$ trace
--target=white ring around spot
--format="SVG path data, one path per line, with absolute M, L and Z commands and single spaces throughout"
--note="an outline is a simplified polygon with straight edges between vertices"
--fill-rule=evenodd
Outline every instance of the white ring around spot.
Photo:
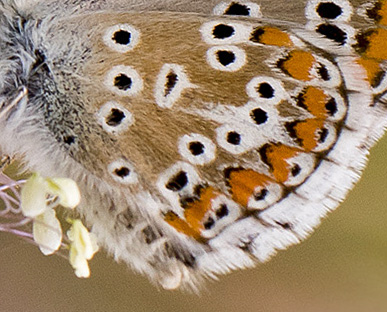
M 294 167 L 292 166 L 297 165 L 300 167 L 300 171 L 298 175 L 296 176 L 289 176 L 288 179 L 283 183 L 287 186 L 296 186 L 301 184 L 302 183 L 311 175 L 315 168 L 315 164 L 316 158 L 312 154 L 300 152 L 293 157 L 286 160 L 286 161 L 289 165 L 289 168 Z
M 134 172 L 134 168 L 132 164 L 127 161 L 123 159 L 118 159 L 120 160 L 115 161 L 108 165 L 108 170 L 113 179 L 118 182 L 125 185 L 132 184 L 134 184 L 138 182 L 138 178 L 136 173 Z M 127 177 L 121 177 L 116 174 L 115 171 L 120 169 L 123 168 L 128 168 L 130 171 Z
M 130 25 L 126 24 L 118 24 L 108 28 L 103 37 L 104 43 L 111 49 L 121 53 L 125 53 L 134 49 L 137 44 L 138 44 L 140 36 L 139 32 L 136 29 Z M 114 42 L 113 38 L 114 34 L 119 31 L 125 31 L 129 33 L 130 33 L 130 40 L 129 44 L 125 45 Z
M 143 83 L 142 79 L 136 70 L 129 66 L 119 65 L 114 67 L 107 73 L 105 81 L 105 85 L 112 91 L 121 96 L 133 96 L 139 94 L 143 89 Z M 114 83 L 115 78 L 120 74 L 124 75 L 131 79 L 132 85 L 128 90 L 122 90 L 116 87 Z
M 246 25 L 239 23 L 234 23 L 228 22 L 221 20 L 216 20 L 203 24 L 200 30 L 203 39 L 206 43 L 211 45 L 238 44 L 245 43 L 249 42 L 250 35 L 254 28 L 250 25 Z M 214 28 L 219 25 L 225 25 L 233 28 L 234 32 L 231 36 L 224 38 L 225 39 L 214 38 L 213 34 Z
M 239 1 L 238 3 L 247 7 L 250 11 L 250 12 L 249 16 L 258 18 L 262 17 L 262 13 L 261 12 L 260 7 L 257 3 L 251 2 Z M 214 15 L 225 15 L 225 13 L 232 3 L 234 3 L 237 1 L 233 1 L 225 2 L 224 1 L 215 6 L 213 10 Z
M 180 161 L 175 164 L 161 173 L 157 181 L 157 186 L 160 192 L 169 202 L 173 208 L 173 211 L 180 216 L 184 215 L 183 207 L 182 209 L 180 202 L 180 198 L 186 196 L 193 196 L 194 192 L 194 188 L 202 182 L 201 179 L 195 169 L 191 164 L 184 162 Z M 181 190 L 177 191 L 170 190 L 166 186 L 170 179 L 181 171 L 186 173 L 187 177 L 187 183 Z
M 225 46 L 215 46 L 208 49 L 207 54 L 207 60 L 211 67 L 218 70 L 222 71 L 233 72 L 240 70 L 246 63 L 247 58 L 244 50 L 232 45 Z M 231 52 L 235 56 L 235 60 L 231 63 L 225 66 L 219 62 L 217 55 L 219 51 Z
M 126 130 L 133 124 L 134 120 L 133 115 L 126 109 L 121 105 L 114 101 L 109 101 L 101 107 L 97 114 L 96 113 L 98 123 L 102 126 L 104 130 L 108 132 L 113 134 L 117 134 Z M 125 116 L 122 120 L 119 125 L 115 126 L 111 126 L 107 124 L 106 119 L 111 113 L 113 109 L 117 109 L 121 111 Z
M 183 66 L 176 64 L 164 64 L 161 69 L 158 75 L 154 90 L 156 103 L 159 107 L 164 108 L 170 108 L 180 99 L 182 94 L 185 89 L 190 88 L 195 88 L 196 86 L 190 82 L 188 77 Z M 169 94 L 165 95 L 165 86 L 168 81 L 167 77 L 169 73 L 173 73 L 177 76 L 177 80 L 173 88 Z
M 284 88 L 282 83 L 278 80 L 271 77 L 261 76 L 257 76 L 252 79 L 246 86 L 247 95 L 251 98 L 255 100 L 259 103 L 264 103 L 276 105 L 286 98 L 287 93 Z M 274 90 L 274 94 L 273 98 L 265 98 L 260 95 L 256 87 L 262 83 L 266 83 L 270 85 Z
M 199 134 L 192 133 L 194 134 L 184 135 L 179 141 L 178 146 L 179 154 L 187 160 L 192 164 L 199 165 L 203 165 L 207 164 L 211 162 L 215 159 L 216 147 L 212 141 L 206 137 Z M 191 142 L 199 142 L 203 144 L 204 150 L 202 154 L 196 156 L 191 153 L 189 146 Z
M 224 124 L 216 129 L 217 139 L 218 144 L 224 149 L 230 153 L 236 155 L 242 154 L 262 145 L 263 144 L 262 139 L 266 139 L 260 136 L 260 132 L 253 125 L 243 124 Z M 240 136 L 240 143 L 236 145 L 229 143 L 227 140 L 228 134 L 231 132 L 237 132 Z
M 338 18 L 331 20 L 334 21 L 346 22 L 350 20 L 353 13 L 353 8 L 349 1 L 345 0 L 309 0 L 305 8 L 305 15 L 307 19 L 312 20 L 324 20 L 318 15 L 317 10 L 316 12 L 318 6 L 322 3 L 333 3 L 342 9 L 342 14 L 337 17 Z

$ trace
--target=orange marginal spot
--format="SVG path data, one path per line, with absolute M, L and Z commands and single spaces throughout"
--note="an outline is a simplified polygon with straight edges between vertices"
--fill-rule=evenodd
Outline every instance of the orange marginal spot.
M 371 59 L 369 59 L 361 58 L 357 60 L 357 63 L 363 67 L 366 71 L 369 83 L 373 86 L 375 86 L 378 82 L 380 77 L 384 72 L 382 68 L 381 67 L 381 63 L 378 61 Z
M 387 1 L 383 0 L 380 0 L 376 2 L 373 8 L 367 10 L 367 13 L 368 17 L 374 20 L 380 25 L 387 25 Z
M 185 209 L 185 217 L 187 222 L 195 232 L 199 232 L 204 229 L 202 222 L 205 215 L 212 207 L 212 200 L 219 196 L 221 194 L 217 192 L 211 187 L 207 187 L 200 190 L 200 197 L 196 200 L 192 202 L 188 203 Z
M 231 191 L 233 200 L 238 203 L 245 207 L 247 207 L 248 202 L 250 198 L 254 193 L 255 189 L 260 186 L 264 186 L 271 182 L 271 179 L 265 175 L 256 172 L 250 169 L 235 169 L 230 172 L 229 176 L 227 181 Z
M 276 181 L 280 183 L 283 183 L 287 181 L 289 177 L 291 168 L 287 160 L 295 156 L 301 151 L 298 149 L 281 144 L 271 144 L 264 147 L 264 161 L 271 167 L 273 175 Z
M 328 97 L 321 88 L 314 87 L 308 87 L 298 96 L 297 101 L 298 99 L 297 105 L 306 109 L 317 118 L 322 119 L 327 119 L 327 111 L 326 106 L 328 102 Z
M 286 58 L 279 61 L 278 65 L 285 73 L 294 78 L 298 80 L 305 81 L 310 81 L 312 78 L 310 72 L 316 61 L 314 56 L 310 52 L 299 50 L 295 50 L 290 52 Z
M 254 30 L 251 35 L 250 40 L 251 41 L 257 43 L 268 45 L 280 46 L 283 47 L 289 47 L 293 46 L 293 43 L 289 35 L 285 32 L 277 28 L 273 27 L 267 27 L 269 26 L 265 27 L 259 27 L 255 29 Z
M 184 234 L 197 240 L 201 239 L 200 232 L 200 231 L 195 230 L 184 220 L 178 217 L 174 212 L 170 211 L 165 215 L 164 219 L 167 223 L 173 227 L 178 231 Z
M 307 152 L 311 151 L 317 147 L 319 138 L 317 134 L 319 130 L 323 128 L 324 124 L 324 120 L 314 119 L 306 119 L 308 120 L 301 121 L 296 123 L 293 128 L 296 134 L 297 139 L 299 140 L 303 149 Z
M 357 46 L 361 53 L 364 57 L 379 60 L 387 60 L 387 29 L 381 28 L 376 28 L 378 29 L 373 29 L 366 32 L 357 36 L 358 43 Z

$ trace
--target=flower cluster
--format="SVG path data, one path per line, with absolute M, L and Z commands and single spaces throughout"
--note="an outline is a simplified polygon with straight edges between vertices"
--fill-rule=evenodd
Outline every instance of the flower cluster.
M 71 226 L 67 233 L 68 244 L 62 242 L 63 236 L 61 224 L 56 215 L 55 207 L 60 206 L 71 209 L 75 208 L 80 202 L 80 193 L 76 184 L 73 180 L 64 178 L 45 178 L 35 172 L 27 181 L 13 181 L 15 185 L 12 185 L 9 178 L 2 174 L 0 177 L 0 183 L 3 183 L 4 190 L 0 189 L 0 197 L 5 204 L 5 209 L 0 212 L 0 217 L 5 217 L 11 215 L 16 216 L 20 211 L 23 217 L 15 222 L 2 223 L 0 218 L 0 231 L 6 231 L 11 232 L 23 237 L 32 238 L 44 255 L 49 255 L 54 253 L 62 247 L 69 249 L 69 259 L 78 277 L 89 277 L 90 273 L 88 263 L 98 249 L 95 238 L 86 228 L 80 220 L 68 220 Z M 14 228 L 25 225 L 32 221 L 32 235 Z M 15 191 L 15 186 L 25 182 L 21 190 L 21 194 Z M 14 197 L 11 197 L 3 191 L 7 188 L 12 189 Z M 15 208 L 15 205 L 20 207 Z

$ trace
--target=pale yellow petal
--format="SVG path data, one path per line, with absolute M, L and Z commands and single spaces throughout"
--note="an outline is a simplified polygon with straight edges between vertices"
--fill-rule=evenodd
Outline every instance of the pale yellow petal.
M 76 276 L 80 278 L 87 278 L 90 276 L 90 272 L 87 259 L 81 254 L 79 253 L 75 243 L 72 243 L 70 247 L 69 261 L 73 268 L 74 268 Z
M 72 241 L 72 245 L 77 251 L 77 253 L 86 259 L 91 259 L 95 253 L 98 249 L 95 237 L 89 233 L 87 229 L 80 220 L 74 220 L 71 229 L 67 232 L 68 238 Z
M 53 178 L 47 179 L 48 185 L 48 189 L 51 194 L 58 196 L 59 200 L 59 204 L 67 208 L 75 208 L 79 203 L 81 199 L 79 189 L 77 185 L 73 180 L 66 178 Z
M 27 217 L 35 217 L 43 213 L 47 209 L 46 198 L 47 192 L 45 179 L 40 176 L 39 174 L 35 173 L 29 178 L 21 190 L 21 207 L 23 215 Z
M 60 248 L 62 239 L 62 231 L 61 226 L 59 221 L 56 217 L 54 209 L 47 209 L 44 213 L 36 217 L 33 223 L 33 236 L 35 241 L 38 245 L 43 254 L 48 255 L 53 253 Z
M 85 258 L 79 257 L 76 261 L 74 266 L 72 267 L 75 269 L 75 273 L 78 278 L 88 278 L 90 275 L 90 270 L 88 265 L 88 261 Z

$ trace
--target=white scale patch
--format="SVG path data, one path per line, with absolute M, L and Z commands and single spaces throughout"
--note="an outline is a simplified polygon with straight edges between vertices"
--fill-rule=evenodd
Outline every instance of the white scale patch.
M 216 130 L 217 144 L 227 151 L 235 155 L 239 155 L 261 146 L 271 140 L 292 146 L 296 146 L 293 140 L 287 134 L 284 130 L 284 123 L 292 120 L 279 116 L 277 109 L 274 105 L 255 101 L 249 101 L 246 105 L 239 107 L 227 105 L 210 105 L 205 109 L 190 109 L 186 110 L 187 113 L 194 114 L 201 116 L 205 119 L 221 124 Z M 261 124 L 254 120 L 252 114 L 255 109 L 260 109 L 267 114 L 267 121 Z M 229 133 L 234 133 L 229 138 Z M 238 134 L 240 138 L 238 141 Z
M 360 167 L 356 167 L 356 171 L 350 170 L 342 164 L 327 161 L 321 163 L 315 172 L 309 177 L 308 182 L 301 186 L 293 193 L 273 207 L 260 214 L 260 218 L 271 224 L 282 223 L 289 223 L 293 231 L 301 238 L 307 237 L 312 230 L 318 225 L 327 212 L 336 207 L 338 202 L 342 202 L 350 188 L 352 188 L 354 183 L 359 177 L 358 171 Z M 366 156 L 352 151 L 364 161 L 361 167 L 364 167 Z
M 362 101 L 366 101 L 363 103 L 372 103 L 372 96 L 371 88 L 368 82 L 367 75 L 365 70 L 362 66 L 357 63 L 358 58 L 350 56 L 345 56 L 341 57 L 337 57 L 336 60 L 342 74 L 346 89 L 349 91 L 358 91 L 357 98 L 358 96 L 358 100 L 353 103 L 362 103 Z M 353 95 L 348 92 L 348 96 L 349 98 Z
M 345 128 L 340 132 L 340 134 L 334 148 L 327 156 L 327 161 L 335 163 L 340 164 L 344 167 L 357 169 L 357 170 L 361 169 L 364 165 L 366 158 L 367 151 L 360 149 L 361 142 L 358 146 L 348 143 L 357 141 L 363 137 L 365 133 L 358 132 L 353 130 L 349 130 Z
M 253 126 L 247 124 L 239 123 L 237 124 L 225 124 L 221 126 L 216 129 L 217 141 L 220 147 L 221 147 L 230 153 L 236 155 L 240 155 L 249 151 L 255 148 L 262 146 L 266 141 L 265 137 L 260 136 L 260 131 Z
M 235 267 L 244 268 L 252 266 L 256 264 L 251 258 L 250 254 L 243 250 L 247 250 L 262 263 L 275 254 L 277 249 L 284 249 L 290 245 L 299 243 L 299 238 L 290 231 L 285 230 L 276 224 L 273 226 L 266 226 L 262 224 L 260 220 L 254 217 L 248 217 L 233 224 L 228 227 L 209 243 L 212 248 L 217 251 L 215 255 L 210 254 L 203 256 L 198 264 L 206 269 L 217 272 L 228 272 L 228 268 L 222 267 L 221 263 L 229 263 Z M 214 258 L 219 260 L 214 262 Z
M 294 142 L 288 135 L 284 130 L 284 125 L 287 121 L 291 121 L 291 119 L 280 116 L 276 107 L 272 105 L 253 101 L 249 101 L 245 106 L 237 108 L 236 112 L 236 116 L 247 122 L 246 126 L 253 126 L 254 130 L 251 134 L 257 133 L 255 140 L 257 140 L 258 144 L 263 144 L 268 142 L 266 141 L 271 141 L 280 142 L 287 145 L 294 145 Z M 263 121 L 265 116 L 267 119 L 265 122 L 261 123 L 258 122 Z M 256 114 L 258 110 L 259 114 Z M 261 114 L 263 117 L 260 117 Z

